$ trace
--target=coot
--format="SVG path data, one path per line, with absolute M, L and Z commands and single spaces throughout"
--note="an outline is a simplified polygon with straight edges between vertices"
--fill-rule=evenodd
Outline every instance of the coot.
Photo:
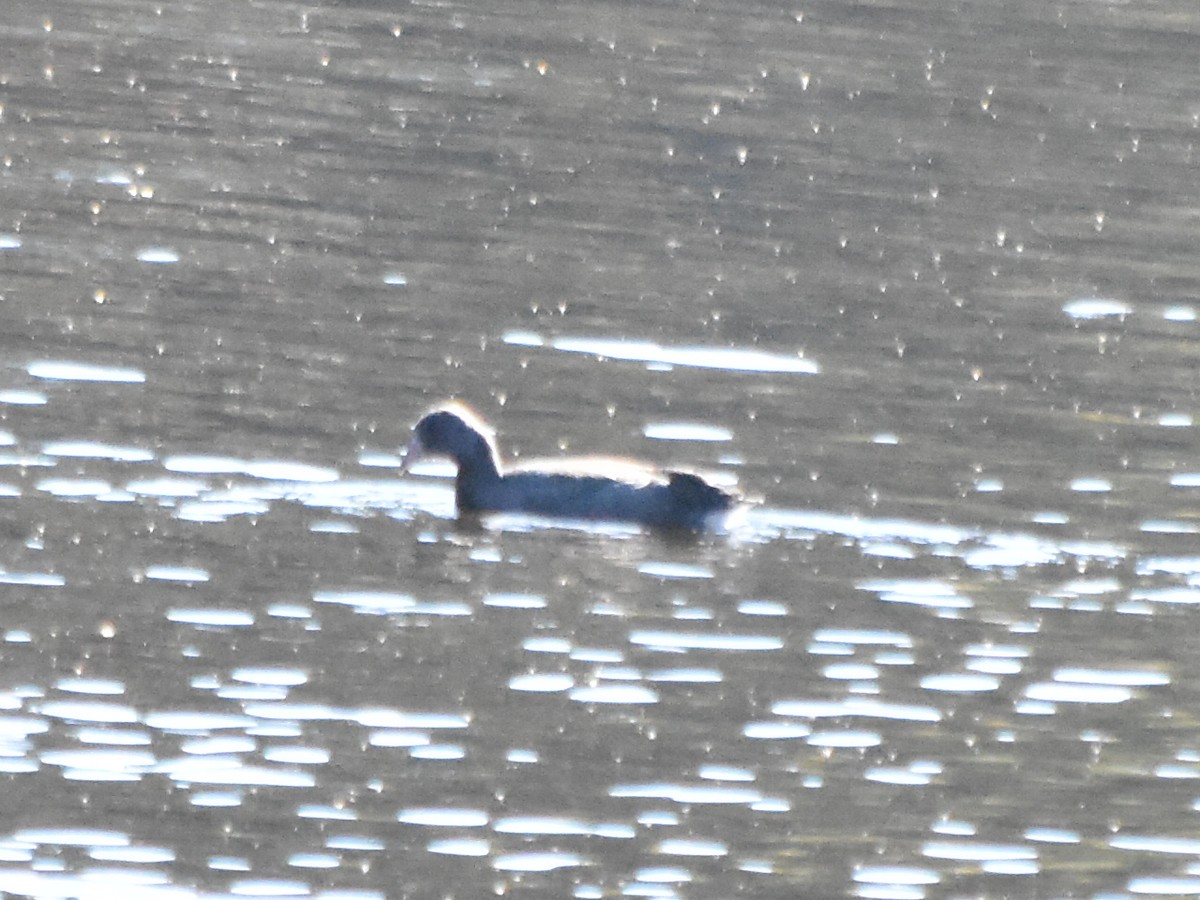
M 413 436 L 403 455 L 402 473 L 424 455 L 448 456 L 457 464 L 456 501 L 459 513 L 513 512 L 572 519 L 627 521 L 664 529 L 702 530 L 738 503 L 738 497 L 687 471 L 665 471 L 634 461 L 603 457 L 578 457 L 555 460 L 533 460 L 508 466 L 501 465 L 492 429 L 472 408 L 456 400 L 430 410 L 414 425 Z

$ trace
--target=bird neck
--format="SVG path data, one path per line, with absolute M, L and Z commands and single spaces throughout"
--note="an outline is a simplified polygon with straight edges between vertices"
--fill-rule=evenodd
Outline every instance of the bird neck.
M 499 482 L 502 476 L 497 450 L 489 441 L 481 438 L 479 445 L 472 448 L 471 452 L 458 459 L 458 471 L 456 479 L 456 500 L 461 509 L 477 508 L 479 504 L 476 500 L 483 491 Z

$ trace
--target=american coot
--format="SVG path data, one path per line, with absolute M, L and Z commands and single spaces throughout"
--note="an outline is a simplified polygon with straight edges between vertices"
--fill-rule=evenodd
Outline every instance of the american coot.
M 450 402 L 428 411 L 414 426 L 413 436 L 403 455 L 402 473 L 424 455 L 448 456 L 457 464 L 456 498 L 458 513 L 513 512 L 572 519 L 630 521 L 656 528 L 698 530 L 720 523 L 718 517 L 738 504 L 738 497 L 689 472 L 662 470 L 630 460 L 600 457 L 579 457 L 556 460 L 535 460 L 502 467 L 491 428 L 474 410 L 461 402 Z

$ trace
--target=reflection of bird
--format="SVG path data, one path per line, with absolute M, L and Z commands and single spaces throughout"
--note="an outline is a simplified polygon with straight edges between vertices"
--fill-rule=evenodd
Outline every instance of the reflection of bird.
M 635 522 L 656 528 L 698 530 L 717 523 L 713 518 L 734 508 L 739 498 L 690 472 L 666 471 L 637 461 L 607 457 L 577 457 L 558 460 L 534 460 L 502 468 L 492 430 L 476 412 L 461 402 L 449 402 L 426 413 L 414 427 L 414 435 L 403 456 L 402 473 L 424 455 L 447 455 L 457 464 L 456 499 L 459 513 L 513 512 L 563 518 Z

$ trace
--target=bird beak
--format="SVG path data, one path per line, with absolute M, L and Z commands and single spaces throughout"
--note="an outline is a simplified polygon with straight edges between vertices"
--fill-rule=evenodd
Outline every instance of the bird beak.
M 404 474 L 409 472 L 414 464 L 416 464 L 425 454 L 425 448 L 418 436 L 414 435 L 407 446 L 403 451 L 401 457 L 400 473 Z

